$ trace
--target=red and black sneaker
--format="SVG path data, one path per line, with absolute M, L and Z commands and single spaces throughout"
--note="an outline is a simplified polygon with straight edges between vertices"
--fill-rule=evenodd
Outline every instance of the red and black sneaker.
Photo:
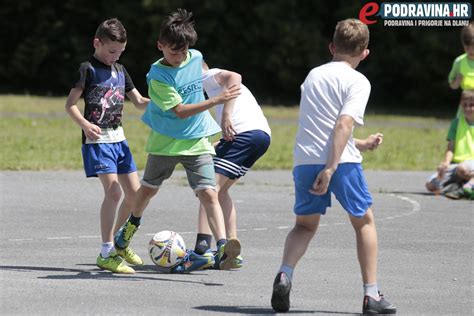
M 378 300 L 375 299 L 370 296 L 365 296 L 363 302 L 363 314 L 396 314 L 397 310 L 395 306 L 384 298 L 382 294 L 379 293 L 380 299 Z
M 271 300 L 271 304 L 273 309 L 277 312 L 287 312 L 290 307 L 290 302 L 289 298 L 291 287 L 291 282 L 286 274 L 280 271 L 275 278 L 273 285 L 273 292 Z

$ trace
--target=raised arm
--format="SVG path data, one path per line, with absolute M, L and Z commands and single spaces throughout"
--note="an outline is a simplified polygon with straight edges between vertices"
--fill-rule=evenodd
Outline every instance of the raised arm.
M 229 100 L 236 98 L 240 93 L 240 86 L 233 85 L 224 89 L 222 93 L 217 96 L 196 104 L 186 104 L 180 103 L 171 109 L 179 118 L 183 119 L 204 111 L 209 109 L 218 104 L 224 103 Z

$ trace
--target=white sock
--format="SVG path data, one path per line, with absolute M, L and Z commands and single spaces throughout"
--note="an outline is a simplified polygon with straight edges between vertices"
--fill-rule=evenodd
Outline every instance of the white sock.
M 282 264 L 279 270 L 279 272 L 282 272 L 286 274 L 290 281 L 292 281 L 294 269 L 295 268 L 284 264 Z
M 373 298 L 378 300 L 379 298 L 378 287 L 376 283 L 374 284 L 365 284 L 363 285 L 364 291 L 364 296 L 370 296 Z
M 104 259 L 109 257 L 111 252 L 112 251 L 114 247 L 114 243 L 112 242 L 104 242 L 106 243 L 102 243 L 101 251 L 101 255 Z

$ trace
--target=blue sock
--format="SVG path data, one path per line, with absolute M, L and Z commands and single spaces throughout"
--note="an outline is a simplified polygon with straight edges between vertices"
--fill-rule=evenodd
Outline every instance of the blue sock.
M 290 281 L 292 281 L 294 269 L 295 268 L 284 264 L 282 264 L 279 270 L 279 272 L 282 272 L 286 274 Z

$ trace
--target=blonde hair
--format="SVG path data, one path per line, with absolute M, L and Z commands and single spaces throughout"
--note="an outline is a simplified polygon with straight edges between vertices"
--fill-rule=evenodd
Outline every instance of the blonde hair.
M 464 90 L 461 95 L 461 101 L 467 101 L 469 100 L 474 101 L 474 90 Z
M 336 52 L 340 54 L 348 55 L 354 57 L 359 55 L 368 47 L 369 39 L 369 30 L 366 24 L 363 23 L 359 20 L 351 18 L 352 19 L 341 20 L 336 26 L 335 31 L 333 37 L 333 42 Z

